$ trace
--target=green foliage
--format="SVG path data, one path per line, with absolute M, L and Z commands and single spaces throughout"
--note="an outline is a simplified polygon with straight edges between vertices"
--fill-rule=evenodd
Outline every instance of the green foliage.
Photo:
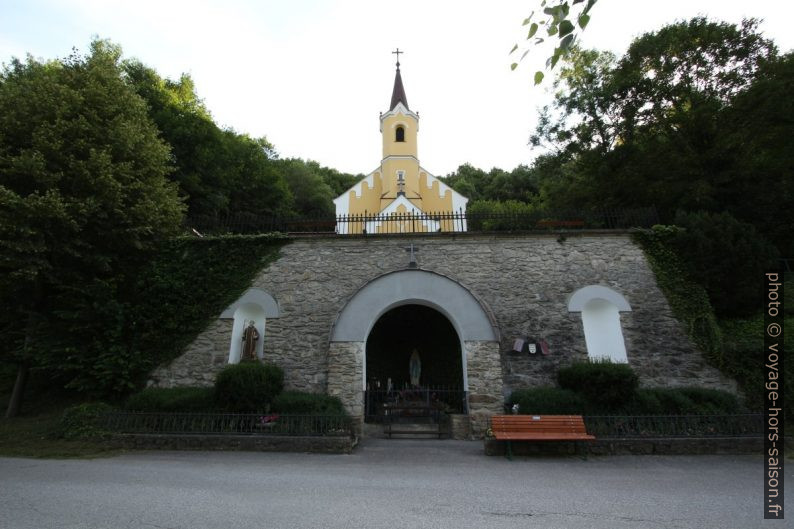
M 635 395 L 639 382 L 638 377 L 627 364 L 612 363 L 608 361 L 596 361 L 594 362 L 577 362 L 567 367 L 559 369 L 557 375 L 558 382 L 561 388 L 576 392 L 583 396 L 587 402 L 602 408 L 616 408 L 628 402 Z
M 231 235 L 215 237 L 171 239 L 139 277 L 130 301 L 129 330 L 128 339 L 132 341 L 145 360 L 144 373 L 157 365 L 174 359 L 227 306 L 234 301 L 246 290 L 257 273 L 278 257 L 279 248 L 289 240 L 280 235 Z
M 511 407 L 515 404 L 519 405 L 519 414 L 584 414 L 588 406 L 586 399 L 581 395 L 573 391 L 554 387 L 537 387 L 517 390 L 512 393 L 507 403 Z
M 752 225 L 738 221 L 727 212 L 710 214 L 706 212 L 688 213 L 680 212 L 676 215 L 675 224 L 685 229 L 676 233 L 670 240 L 670 244 L 681 257 L 688 267 L 689 275 L 705 288 L 716 312 L 721 315 L 737 315 L 750 314 L 758 310 L 763 301 L 762 280 L 764 272 L 773 268 L 777 263 L 777 253 L 774 247 L 758 234 Z
M 285 179 L 294 198 L 294 208 L 295 214 L 301 217 L 333 217 L 336 212 L 332 201 L 336 196 L 329 184 L 324 181 L 319 165 L 315 162 L 307 162 L 297 159 L 289 159 L 276 161 L 279 172 L 284 175 Z
M 107 434 L 102 428 L 100 422 L 103 415 L 112 411 L 112 407 L 104 403 L 96 402 L 98 403 L 87 403 L 74 406 L 66 409 L 63 413 L 60 423 L 60 428 L 61 436 L 66 439 L 81 439 L 102 437 Z
M 297 391 L 286 391 L 276 396 L 272 403 L 272 411 L 281 414 L 312 415 L 338 415 L 345 416 L 346 413 L 342 404 L 338 397 L 321 394 L 309 393 Z
M 515 201 L 500 202 L 492 200 L 478 200 L 470 203 L 467 208 L 467 217 L 469 221 L 469 229 L 475 230 L 496 231 L 527 230 L 536 229 L 537 217 L 530 215 L 537 211 L 533 205 Z M 482 213 L 484 218 L 477 218 Z
M 25 63 L 14 59 L 0 74 L 0 277 L 0 328 L 7 360 L 68 371 L 77 368 L 85 356 L 99 359 L 91 376 L 121 375 L 129 369 L 129 357 L 120 356 L 118 302 L 110 301 L 106 312 L 101 306 L 114 297 L 164 239 L 178 232 L 184 207 L 178 197 L 176 187 L 167 180 L 169 151 L 147 113 L 146 105 L 127 84 L 120 65 L 121 49 L 103 41 L 94 41 L 89 55 L 74 54 L 64 60 L 41 63 L 29 57 Z
M 692 387 L 684 388 L 651 388 L 638 390 L 633 400 L 626 406 L 627 412 L 638 415 L 688 415 L 711 414 L 715 415 L 740 413 L 742 409 L 736 396 L 724 391 Z
M 207 412 L 216 409 L 215 390 L 211 387 L 179 387 L 175 388 L 147 388 L 130 396 L 124 404 L 124 410 L 147 412 Z
M 766 391 L 764 385 L 766 381 L 766 357 L 763 345 L 764 337 L 764 320 L 762 312 L 750 317 L 723 319 L 719 322 L 724 338 L 724 366 L 723 371 L 737 381 L 745 396 L 745 404 L 750 410 L 759 411 L 763 409 L 766 398 Z M 794 363 L 787 360 L 782 377 L 784 386 L 786 417 L 790 422 L 794 417 Z M 788 332 L 783 349 L 789 352 L 794 345 L 794 333 Z M 794 329 L 794 317 L 789 315 L 784 318 L 784 329 Z M 790 279 L 783 288 L 794 287 Z
M 770 60 L 762 64 L 757 80 L 745 90 L 738 94 L 724 114 L 720 128 L 724 133 L 725 152 L 729 154 L 729 163 L 716 189 L 718 203 L 727 206 L 736 218 L 755 225 L 759 232 L 775 244 L 783 256 L 794 257 L 794 209 L 787 205 L 794 203 L 794 149 L 790 149 L 790 139 L 794 133 L 794 98 L 786 97 L 794 88 L 794 53 L 790 52 L 778 60 Z
M 171 147 L 174 170 L 171 177 L 178 185 L 188 204 L 188 216 L 192 219 L 203 219 L 231 213 L 238 215 L 266 216 L 289 213 L 293 199 L 284 179 L 274 165 L 275 152 L 273 146 L 264 138 L 252 138 L 218 126 L 196 93 L 192 78 L 183 74 L 179 81 L 164 80 L 153 70 L 136 61 L 128 61 L 123 67 L 131 85 L 149 105 L 151 118 L 155 121 L 163 137 Z
M 546 68 L 553 69 L 561 58 L 567 57 L 579 33 L 586 28 L 590 20 L 590 11 L 598 0 L 557 0 L 553 3 L 546 0 L 540 0 L 538 9 L 540 13 L 535 17 L 536 11 L 532 11 L 529 16 L 523 22 L 522 26 L 528 26 L 528 32 L 526 38 L 527 48 L 518 60 L 523 60 L 532 48 L 545 45 L 547 37 L 552 44 L 552 52 L 546 60 Z M 542 71 L 536 71 L 534 75 L 534 84 L 539 85 L 545 76 Z M 516 43 L 510 52 L 511 55 L 520 48 Z M 512 71 L 518 66 L 518 62 L 512 62 L 511 67 Z M 539 30 L 543 32 L 538 34 Z
M 41 330 L 41 343 L 47 345 L 48 353 L 39 355 L 38 363 L 69 387 L 96 397 L 117 398 L 142 385 L 148 373 L 159 364 L 172 360 L 227 306 L 241 295 L 257 272 L 274 259 L 285 238 L 275 235 L 192 238 L 175 238 L 163 244 L 147 265 L 141 268 L 136 279 L 120 286 L 108 282 L 92 281 L 81 290 L 73 289 L 55 298 L 55 310 L 47 328 Z
M 757 31 L 757 22 L 749 19 L 737 26 L 700 17 L 672 24 L 635 39 L 622 57 L 591 50 L 573 49 L 556 82 L 555 103 L 543 111 L 531 143 L 551 150 L 546 159 L 532 167 L 546 207 L 656 207 L 663 223 L 672 223 L 677 211 L 728 212 L 738 220 L 752 224 L 784 254 L 794 251 L 790 233 L 794 226 L 794 210 L 785 206 L 793 200 L 792 154 L 786 143 L 794 132 L 794 104 L 782 95 L 790 91 L 794 74 L 794 55 L 778 57 L 775 46 Z
M 231 412 L 269 412 L 273 399 L 283 390 L 283 371 L 277 366 L 254 361 L 230 365 L 221 370 L 216 378 L 215 387 L 217 402 L 222 409 Z
M 25 64 L 15 60 L 0 73 L 0 207 L 0 235 L 4 287 L 17 292 L 24 287 L 31 295 L 36 280 L 48 287 L 72 283 L 97 275 L 103 276 L 143 256 L 141 250 L 153 247 L 163 237 L 174 234 L 181 221 L 183 208 L 176 196 L 176 189 L 166 181 L 168 148 L 158 137 L 157 130 L 147 116 L 146 104 L 124 83 L 119 64 L 120 50 L 104 41 L 94 41 L 90 56 L 74 55 L 62 61 L 43 64 L 29 58 Z
M 672 248 L 672 240 L 680 234 L 680 229 L 674 226 L 655 226 L 650 230 L 635 231 L 633 237 L 643 250 L 654 273 L 658 284 L 668 301 L 675 317 L 685 325 L 688 335 L 693 341 L 717 367 L 723 367 L 722 348 L 722 336 L 712 307 L 705 289 L 691 279 L 688 274 L 688 269 L 677 254 Z
M 473 201 L 487 200 L 500 201 L 517 201 L 531 203 L 538 199 L 538 187 L 537 174 L 535 170 L 525 165 L 520 165 L 509 172 L 494 167 L 488 172 L 473 167 L 469 164 L 465 164 L 458 167 L 456 171 L 444 177 L 443 181 L 468 198 Z
M 680 388 L 651 388 L 637 389 L 624 395 L 620 402 L 608 403 L 576 391 L 554 387 L 538 387 L 514 391 L 508 401 L 508 407 L 519 403 L 519 414 L 564 414 L 587 415 L 667 415 L 732 414 L 741 413 L 743 409 L 734 395 L 724 391 L 690 387 Z

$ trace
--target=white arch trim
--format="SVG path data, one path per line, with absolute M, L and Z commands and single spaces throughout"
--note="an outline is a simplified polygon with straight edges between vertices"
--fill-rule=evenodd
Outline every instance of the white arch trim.
M 244 306 L 258 306 L 262 308 L 264 318 L 278 318 L 280 311 L 277 301 L 268 293 L 261 289 L 257 288 L 250 288 L 236 301 L 227 307 L 220 316 L 221 319 L 234 319 L 238 309 Z
M 632 311 L 631 307 L 625 298 L 619 293 L 607 287 L 600 285 L 591 285 L 581 288 L 573 293 L 568 302 L 568 312 L 582 312 L 589 301 L 600 299 L 608 302 L 614 305 L 619 312 L 627 312 Z
M 425 305 L 438 310 L 449 319 L 462 341 L 498 341 L 498 333 L 487 313 L 481 304 L 470 291 L 458 283 L 440 274 L 421 270 L 404 270 L 386 274 L 371 281 L 359 290 L 347 303 L 339 314 L 331 332 L 331 342 L 365 342 L 372 328 L 379 318 L 387 311 L 398 306 L 409 304 Z

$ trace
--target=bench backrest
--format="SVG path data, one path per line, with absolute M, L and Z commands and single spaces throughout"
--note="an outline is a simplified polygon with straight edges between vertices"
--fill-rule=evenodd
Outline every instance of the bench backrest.
M 491 423 L 493 431 L 507 432 L 542 432 L 586 434 L 586 429 L 582 416 L 578 415 L 494 415 L 491 420 Z

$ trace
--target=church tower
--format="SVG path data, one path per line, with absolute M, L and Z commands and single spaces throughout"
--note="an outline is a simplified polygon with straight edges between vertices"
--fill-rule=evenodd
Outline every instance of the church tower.
M 380 233 L 410 231 L 458 231 L 465 230 L 465 223 L 432 220 L 428 215 L 463 213 L 468 200 L 421 167 L 418 156 L 419 114 L 410 110 L 401 74 L 398 48 L 395 77 L 389 110 L 380 114 L 380 130 L 382 137 L 382 158 L 378 168 L 334 200 L 337 218 L 337 233 Z M 363 216 L 367 220 L 360 222 L 350 222 L 342 219 Z M 410 229 L 400 219 L 411 218 Z

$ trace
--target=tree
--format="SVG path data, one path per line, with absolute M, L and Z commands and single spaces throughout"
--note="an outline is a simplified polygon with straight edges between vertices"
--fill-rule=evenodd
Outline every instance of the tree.
M 724 115 L 738 97 L 759 80 L 765 64 L 776 59 L 775 46 L 756 32 L 756 21 L 748 20 L 737 26 L 697 17 L 689 21 L 676 23 L 637 38 L 617 63 L 609 55 L 579 50 L 573 51 L 571 64 L 562 70 L 552 113 L 547 111 L 531 141 L 556 145 L 573 181 L 588 192 L 580 205 L 631 206 L 657 206 L 664 222 L 671 222 L 677 209 L 717 211 L 738 206 L 721 202 L 724 188 L 733 184 L 725 178 L 733 159 L 730 146 L 725 140 Z
M 75 52 L 64 60 L 41 63 L 30 57 L 24 62 L 15 59 L 0 73 L 0 299 L 4 307 L 2 325 L 7 356 L 19 364 L 18 376 L 7 415 L 17 414 L 29 366 L 46 363 L 45 356 L 52 353 L 42 340 L 55 320 L 67 320 L 74 315 L 73 308 L 57 303 L 72 294 L 100 290 L 108 294 L 116 288 L 124 274 L 145 260 L 148 251 L 164 238 L 179 231 L 184 207 L 173 184 L 167 180 L 169 151 L 149 117 L 147 106 L 125 81 L 120 63 L 121 49 L 105 41 L 93 41 L 89 55 L 82 56 Z
M 722 184 L 715 189 L 716 201 L 721 204 L 729 204 L 731 212 L 736 218 L 753 224 L 777 246 L 783 256 L 790 257 L 794 255 L 794 209 L 788 206 L 794 202 L 794 151 L 791 147 L 791 139 L 794 135 L 794 100 L 790 95 L 794 90 L 794 53 L 789 53 L 777 59 L 764 62 L 754 83 L 737 96 L 723 114 L 720 123 L 725 152 L 729 161 L 722 178 Z
M 736 220 L 730 213 L 680 212 L 675 217 L 675 225 L 685 228 L 672 239 L 672 245 L 690 268 L 689 272 L 706 290 L 717 314 L 728 316 L 740 316 L 756 313 L 763 304 L 762 282 L 758 279 L 773 266 L 778 255 L 774 247 L 756 232 L 752 225 Z
M 276 157 L 275 148 L 264 138 L 253 138 L 218 126 L 196 93 L 194 81 L 184 73 L 178 81 L 163 79 L 152 69 L 136 61 L 129 61 L 124 64 L 125 72 L 137 92 L 149 105 L 151 117 L 161 132 L 163 139 L 171 146 L 174 169 L 170 177 L 177 183 L 188 205 L 188 216 L 193 219 L 233 215 L 239 218 L 256 218 L 287 214 L 291 210 L 292 198 L 286 183 L 274 164 Z
M 316 162 L 305 162 L 299 159 L 288 159 L 278 161 L 278 169 L 284 177 L 294 198 L 294 208 L 295 214 L 301 217 L 314 217 L 333 216 L 335 212 L 333 200 L 336 196 L 330 186 L 325 182 Z
M 552 71 L 561 58 L 566 58 L 573 47 L 578 33 L 586 28 L 590 20 L 590 11 L 598 0 L 558 0 L 554 5 L 547 5 L 547 0 L 541 0 L 539 6 L 542 14 L 535 18 L 536 11 L 532 11 L 522 24 L 529 27 L 526 39 L 529 43 L 529 47 L 525 50 L 518 61 L 523 60 L 532 48 L 546 44 L 546 38 L 538 31 L 544 31 L 548 39 L 556 37 L 558 41 L 552 47 L 552 52 L 545 62 L 547 67 Z M 538 85 L 544 80 L 544 74 L 541 70 L 534 73 L 534 84 Z M 515 44 L 510 53 L 511 55 L 519 49 L 519 45 Z M 512 62 L 511 67 L 512 71 L 518 66 L 518 62 Z

